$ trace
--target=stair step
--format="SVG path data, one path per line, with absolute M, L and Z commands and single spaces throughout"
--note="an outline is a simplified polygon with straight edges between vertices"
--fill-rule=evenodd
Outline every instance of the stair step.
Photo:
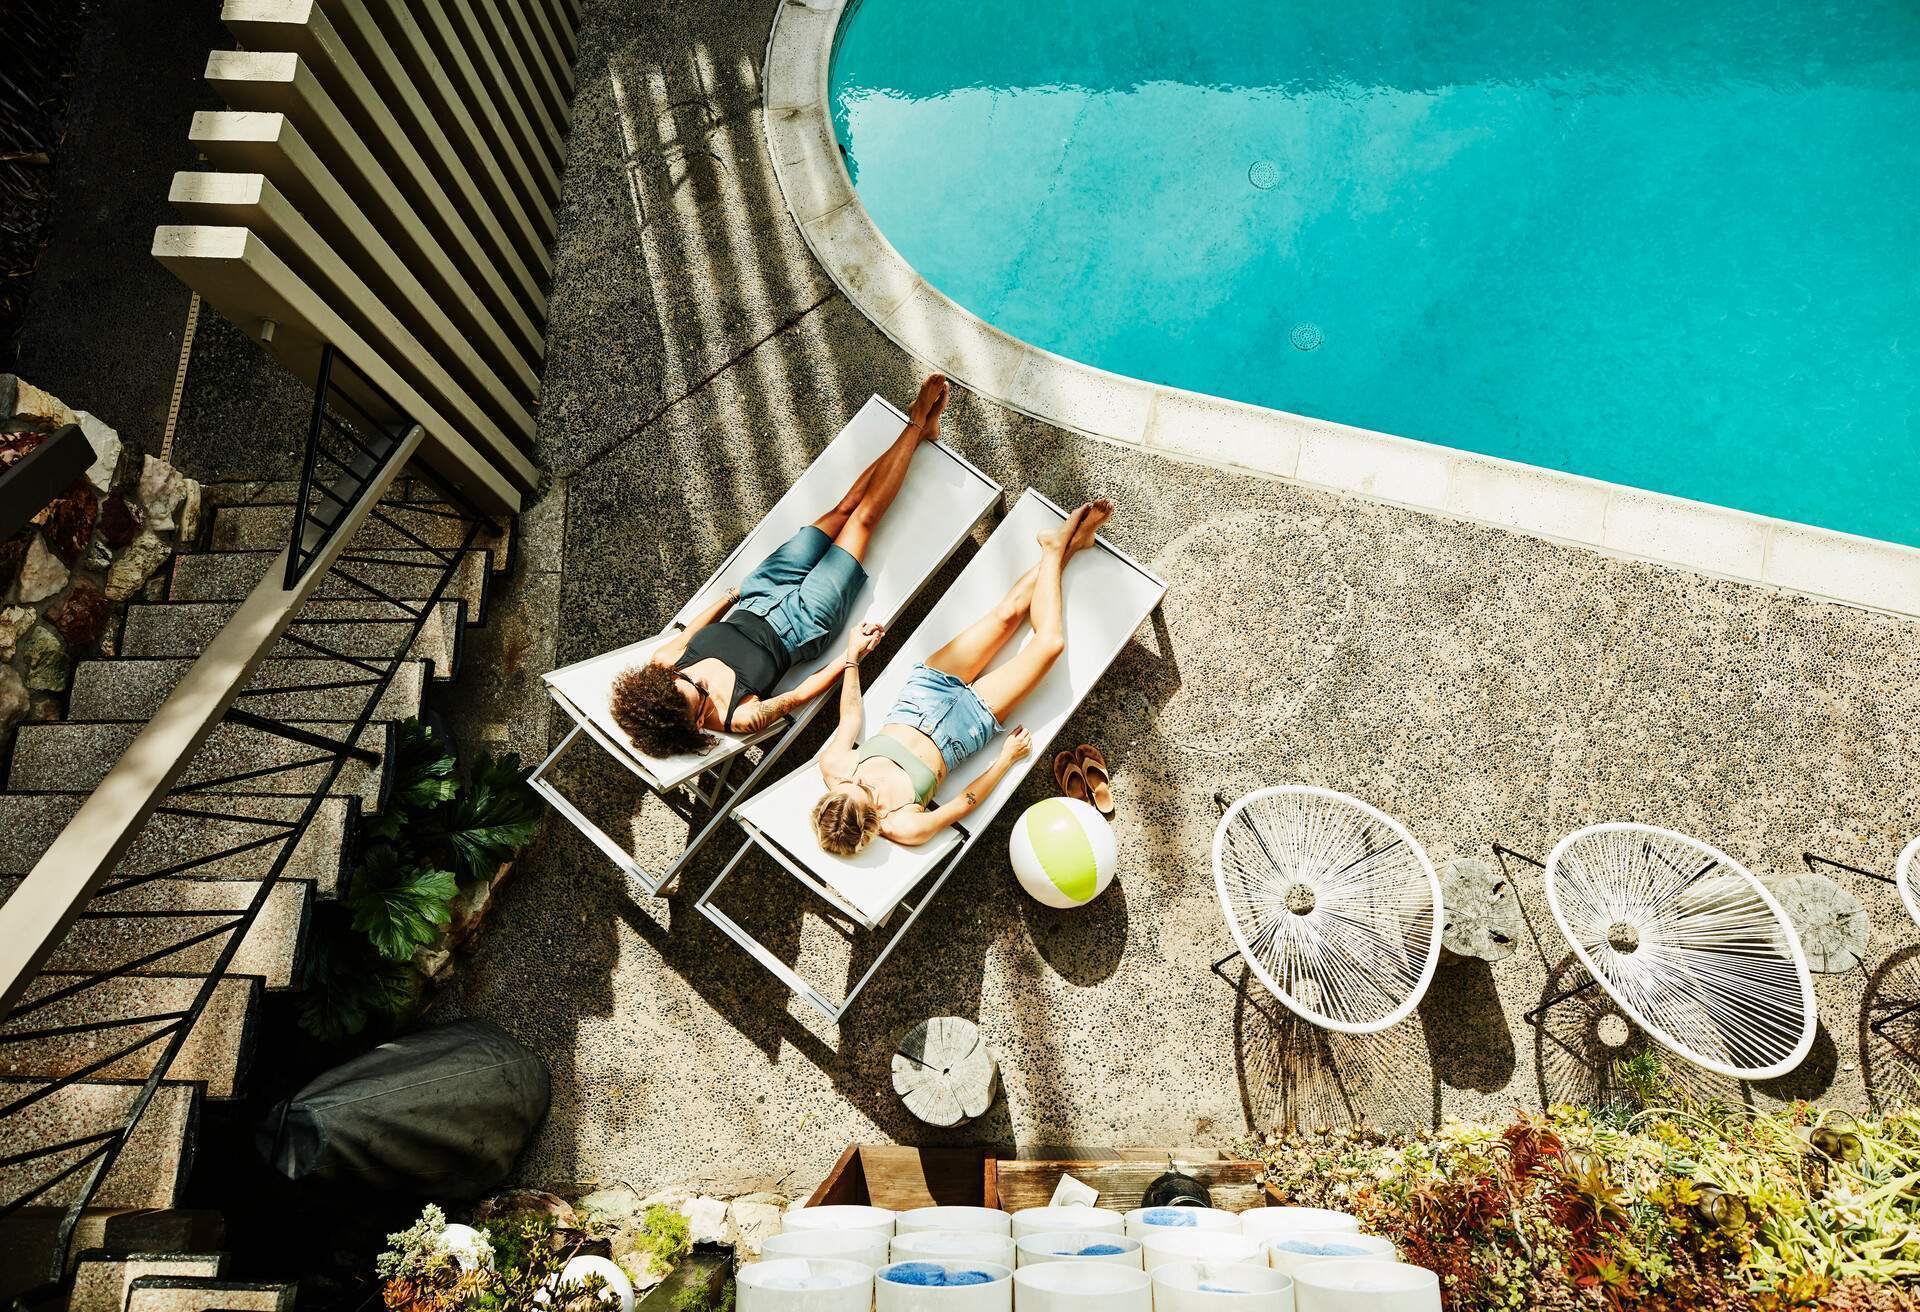
M 366 669 L 341 661 L 295 658 L 265 660 L 247 686 L 262 691 L 243 694 L 234 704 L 256 713 L 277 718 L 351 721 L 357 718 L 371 690 L 367 683 L 377 677 Z M 193 665 L 190 659 L 121 659 L 81 661 L 75 670 L 68 711 L 72 719 L 144 721 L 151 719 Z M 375 718 L 394 720 L 418 717 L 427 673 L 418 661 L 400 665 L 375 711 Z
M 313 595 L 319 599 L 369 601 L 382 600 L 340 576 L 340 569 L 350 569 L 355 577 L 405 602 L 425 600 L 435 583 L 440 562 L 433 553 L 417 549 L 372 548 L 364 552 L 346 553 L 361 558 L 341 565 L 320 581 Z M 244 551 L 178 555 L 174 558 L 168 599 L 177 602 L 244 601 L 279 558 L 276 552 Z M 473 623 L 485 623 L 491 569 L 487 551 L 463 551 L 442 598 L 464 600 Z M 407 618 L 391 606 L 386 612 L 390 617 Z
M 441 502 L 401 501 L 389 497 L 381 502 L 379 509 L 392 523 L 369 517 L 354 534 L 353 549 L 380 548 L 418 548 L 420 538 L 429 546 L 444 549 L 461 548 L 471 526 L 467 519 L 446 517 L 452 508 Z M 295 509 L 293 497 L 280 501 L 257 500 L 247 504 L 222 506 L 214 512 L 209 539 L 211 551 L 279 551 L 288 542 Z M 470 546 L 491 552 L 493 569 L 500 573 L 510 568 L 513 547 L 510 527 L 496 536 L 482 527 Z
M 193 1279 L 164 1276 L 148 1276 L 133 1281 L 124 1312 L 292 1312 L 297 1285 L 210 1279 Z
M 55 971 L 78 972 L 117 969 L 225 925 L 246 909 L 260 886 L 257 880 L 168 878 L 148 881 L 123 890 L 99 892 L 56 947 L 44 968 Z M 275 884 L 227 968 L 228 975 L 261 977 L 269 990 L 293 987 L 310 906 L 311 883 L 283 880 Z M 199 974 L 212 970 L 232 934 L 217 933 L 138 967 L 141 974 Z M 0 903 L 12 895 L 19 879 L 0 878 Z
M 219 1212 L 170 1208 L 86 1208 L 79 1217 L 69 1245 L 69 1271 L 79 1257 L 96 1252 L 111 1254 L 215 1253 L 224 1242 L 224 1223 Z M 30 1204 L 0 1218 L 0 1297 L 9 1299 L 44 1285 L 53 1271 L 52 1257 L 66 1209 Z
M 123 1312 L 131 1286 L 136 1279 L 155 1276 L 208 1279 L 220 1277 L 225 1267 L 225 1256 L 217 1253 L 122 1253 L 91 1251 L 81 1254 L 76 1264 L 66 1312 Z
M 185 1011 L 203 984 L 203 976 L 180 974 L 111 977 L 45 1006 L 0 1021 L 0 1073 L 19 1080 L 49 1080 L 69 1076 L 147 1036 L 164 1030 L 167 1021 L 147 1018 Z M 220 980 L 167 1072 L 167 1079 L 203 1083 L 210 1098 L 230 1098 L 239 1089 L 250 1044 L 250 1028 L 257 1013 L 261 981 L 250 977 L 227 977 Z M 147 1079 L 168 1044 L 168 1038 L 158 1038 L 87 1076 L 107 1080 Z M 45 971 L 27 988 L 23 1004 L 84 981 L 86 975 Z M 15 1041 L 8 1036 L 116 1020 L 132 1022 Z
M 170 1081 L 161 1083 L 92 1201 L 94 1208 L 169 1208 L 188 1174 L 202 1095 L 198 1085 Z M 141 1088 L 138 1082 L 82 1081 L 59 1088 L 28 1106 L 5 1114 L 7 1157 L 119 1129 L 130 1111 Z M 10 1165 L 0 1165 L 0 1200 L 22 1197 L 84 1158 L 93 1144 Z M 50 1207 L 78 1200 L 92 1168 L 89 1164 L 36 1197 L 35 1204 Z M 0 1079 L 0 1110 L 48 1084 L 47 1080 Z
M 176 797 L 149 818 L 115 872 L 115 878 L 132 878 L 174 868 L 202 857 L 212 858 L 178 873 L 179 879 L 247 879 L 265 874 L 283 844 L 267 842 L 243 851 L 231 851 L 282 831 L 241 817 L 295 822 L 305 806 L 305 797 L 223 793 L 215 797 Z M 24 876 L 86 801 L 86 793 L 0 793 L 0 876 Z M 358 805 L 351 796 L 326 796 L 283 870 L 283 879 L 311 881 L 320 897 L 338 894 L 358 820 Z
M 299 495 L 299 480 L 263 480 L 207 483 L 202 485 L 202 504 L 210 510 L 231 505 L 270 504 L 292 504 Z M 394 479 L 387 492 L 388 498 L 409 501 L 431 502 L 437 500 L 438 494 L 430 482 L 409 473 L 403 473 Z
M 179 791 L 198 789 L 201 802 L 212 791 L 309 795 L 323 787 L 329 758 L 327 751 L 249 726 L 225 722 L 216 727 L 186 766 L 176 786 Z M 8 791 L 92 791 L 121 757 L 143 725 L 129 722 L 66 721 L 22 724 L 16 731 L 8 777 Z M 373 722 L 363 730 L 356 744 L 381 754 L 382 765 L 348 758 L 329 791 L 358 797 L 363 810 L 379 810 L 384 798 L 392 732 L 389 722 Z M 351 724 L 299 721 L 289 726 L 335 739 L 347 733 Z
M 234 615 L 239 604 L 231 602 L 173 603 L 135 603 L 127 605 L 117 650 L 123 658 L 195 658 Z M 363 659 L 385 659 L 397 655 L 413 623 L 384 602 L 308 600 L 298 614 L 290 631 L 343 655 Z M 435 681 L 449 681 L 458 671 L 466 606 L 460 600 L 446 600 L 437 605 L 406 654 L 429 665 Z M 275 650 L 288 657 L 310 654 L 310 650 L 285 639 Z

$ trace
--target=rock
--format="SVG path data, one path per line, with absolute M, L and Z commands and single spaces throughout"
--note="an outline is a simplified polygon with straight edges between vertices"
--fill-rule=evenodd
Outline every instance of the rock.
M 55 722 L 61 719 L 61 699 L 58 694 L 35 692 L 31 694 L 31 706 L 27 716 L 28 720 L 38 722 Z
M 123 444 L 115 431 L 87 412 L 75 412 L 78 424 L 95 452 L 96 459 L 86 472 L 86 479 L 102 496 L 111 491 L 114 477 L 123 449 Z
M 77 579 L 65 596 L 45 613 L 45 621 L 59 632 L 71 650 L 83 649 L 93 644 L 105 629 L 110 612 L 110 603 L 98 585 L 87 579 Z
M 114 492 L 107 496 L 101 504 L 97 524 L 97 532 L 107 545 L 115 550 L 123 548 L 136 539 L 144 524 L 144 516 L 136 505 L 121 492 Z
M 34 432 L 0 434 L 0 469 L 16 463 L 48 440 L 48 434 Z
M 735 1255 L 738 1262 L 758 1261 L 765 1240 L 781 1231 L 786 1201 L 774 1195 L 755 1195 L 735 1200 L 729 1205 L 729 1220 L 735 1235 Z
M 0 610 L 0 663 L 11 661 L 17 641 L 37 621 L 37 613 L 33 608 L 22 606 L 11 606 Z
M 176 514 L 175 539 L 177 543 L 190 544 L 196 537 L 202 505 L 202 489 L 198 481 L 184 480 L 186 484 L 186 494 Z
M 431 981 L 438 981 L 448 972 L 452 963 L 452 952 L 450 948 L 438 945 L 416 947 L 411 960 L 413 967 Z
M 21 379 L 13 378 L 12 394 L 5 414 L 0 415 L 12 428 L 37 428 L 49 431 L 78 422 L 76 414 L 57 398 Z M 4 389 L 0 389 L 0 395 L 4 395 Z
M 113 558 L 113 550 L 97 533 L 93 540 L 89 543 L 83 566 L 88 571 L 103 576 L 107 573 L 111 566 Z
M 1497 962 L 1513 955 L 1524 928 L 1517 893 L 1503 872 L 1488 862 L 1478 858 L 1454 858 L 1440 869 L 1444 912 L 1443 947 L 1456 955 Z
M 9 666 L 0 665 L 0 739 L 10 732 L 16 724 L 26 718 L 31 705 L 29 693 L 17 672 Z
M 615 1220 L 624 1220 L 634 1215 L 639 1207 L 639 1197 L 633 1190 L 623 1185 L 594 1191 L 578 1200 L 577 1207 L 591 1214 Z
M 90 484 L 82 480 L 76 482 L 72 489 L 47 507 L 47 516 L 43 523 L 43 532 L 53 552 L 70 567 L 79 562 L 93 535 L 98 516 L 98 498 Z
M 637 1295 L 644 1294 L 662 1282 L 668 1273 L 654 1271 L 647 1254 L 630 1248 L 612 1258 L 628 1276 L 633 1283 Z
M 0 599 L 4 599 L 11 589 L 25 558 L 31 533 L 16 536 L 0 543 Z
M 114 558 L 107 577 L 106 594 L 112 600 L 124 600 L 132 596 L 172 556 L 172 546 L 148 528 Z
M 43 538 L 37 533 L 32 535 L 25 558 L 18 575 L 17 590 L 19 601 L 30 604 L 42 601 L 56 594 L 66 586 L 70 577 L 70 569 L 55 553 L 49 550 Z
M 510 1190 L 486 1199 L 475 1209 L 473 1220 L 475 1224 L 495 1217 L 521 1212 L 543 1212 L 550 1216 L 558 1227 L 565 1229 L 578 1229 L 580 1220 L 574 1208 L 563 1199 L 547 1191 L 522 1188 Z
M 723 1245 L 732 1243 L 733 1235 L 729 1220 L 729 1208 L 725 1201 L 713 1197 L 699 1196 L 682 1203 L 679 1210 L 688 1220 L 691 1241 L 696 1244 L 714 1244 Z
M 173 530 L 176 526 L 175 513 L 187 497 L 188 480 L 169 464 L 148 454 L 144 463 L 139 486 L 139 500 L 144 511 L 149 530 Z
M 55 630 L 42 623 L 35 623 L 16 643 L 15 663 L 27 689 L 46 692 L 59 692 L 66 689 L 69 675 L 69 660 L 64 642 Z

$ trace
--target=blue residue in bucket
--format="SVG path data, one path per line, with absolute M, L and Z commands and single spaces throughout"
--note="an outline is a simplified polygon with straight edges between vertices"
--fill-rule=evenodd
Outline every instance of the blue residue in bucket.
M 1074 1255 L 1083 1257 L 1119 1255 L 1125 1251 L 1121 1246 L 1109 1243 L 1096 1243 L 1079 1249 Z
M 1178 1208 L 1153 1208 L 1142 1213 L 1142 1220 L 1146 1225 L 1177 1228 L 1193 1228 L 1198 1226 L 1198 1216 L 1189 1210 Z
M 900 1284 L 931 1287 L 965 1286 L 989 1283 L 993 1278 L 989 1273 L 977 1270 L 960 1270 L 950 1271 L 938 1264 L 926 1262 L 906 1262 L 886 1269 L 882 1274 L 886 1280 Z
M 1293 1239 L 1274 1242 L 1273 1247 L 1292 1253 L 1317 1256 L 1364 1256 L 1368 1252 L 1365 1248 L 1336 1242 L 1320 1244 L 1305 1240 Z
M 1225 1286 L 1207 1283 L 1202 1283 L 1196 1287 L 1199 1292 L 1209 1292 L 1231 1294 L 1240 1294 L 1252 1292 L 1235 1286 Z

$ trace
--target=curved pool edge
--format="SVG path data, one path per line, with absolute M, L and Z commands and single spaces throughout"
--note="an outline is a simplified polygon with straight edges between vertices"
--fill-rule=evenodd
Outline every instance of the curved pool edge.
M 1920 619 L 1920 549 L 1620 485 L 1570 473 L 1320 420 L 1114 374 L 1049 352 L 994 328 L 931 285 L 893 248 L 868 215 L 851 182 L 833 134 L 827 98 L 834 39 L 849 0 L 777 0 L 762 76 L 765 142 L 781 194 L 810 251 L 845 297 L 899 347 L 991 401 L 1081 435 L 1201 464 L 1349 494 L 1701 574 Z

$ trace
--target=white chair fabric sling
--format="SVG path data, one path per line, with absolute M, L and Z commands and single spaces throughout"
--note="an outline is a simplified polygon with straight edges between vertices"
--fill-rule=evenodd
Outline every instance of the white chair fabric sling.
M 908 417 L 877 394 L 869 400 L 659 634 L 545 675 L 549 695 L 575 724 L 530 777 L 534 788 L 650 896 L 663 889 L 716 831 L 731 805 L 754 786 L 834 694 L 829 693 L 754 735 L 721 734 L 709 752 L 664 758 L 647 755 L 632 743 L 610 715 L 611 686 L 623 671 L 647 661 L 655 649 L 686 627 L 716 592 L 737 583 L 792 534 L 828 510 L 866 467 L 897 438 Z M 849 612 L 848 626 L 867 620 L 891 625 L 1003 495 L 1001 487 L 944 443 L 922 443 L 897 498 L 870 541 L 864 562 L 869 578 Z M 677 857 L 657 872 L 643 868 L 626 847 L 602 830 L 546 776 L 562 754 L 583 735 L 620 763 L 689 824 L 689 840 Z M 792 686 L 827 664 L 844 659 L 844 630 L 816 660 L 793 667 L 782 686 Z M 759 744 L 762 756 L 736 783 L 733 776 L 743 754 Z
M 809 815 L 825 788 L 815 757 L 733 810 L 745 836 L 739 850 L 696 904 L 706 917 L 831 1022 L 841 1018 L 1037 762 L 1051 760 L 1050 742 L 1162 599 L 1165 582 L 1102 539 L 1069 562 L 1064 579 L 1066 649 L 1047 676 L 1014 712 L 1013 721 L 1028 728 L 1034 747 L 967 819 L 917 848 L 877 839 L 855 858 L 838 858 L 819 849 Z M 796 879 L 867 931 L 879 930 L 917 887 L 932 877 L 865 972 L 840 1002 L 834 1002 L 729 917 L 713 900 L 749 850 L 767 852 Z M 1036 534 L 1063 522 L 1066 513 L 1035 490 L 1025 492 L 983 547 L 864 694 L 867 732 L 877 729 L 913 667 L 990 609 L 1037 558 Z M 951 773 L 934 799 L 935 806 L 955 798 L 1000 749 L 999 737 Z
M 1217 828 L 1212 852 L 1216 889 L 1229 932 L 1252 973 L 1284 1006 L 1314 1025 L 1345 1033 L 1372 1034 L 1400 1022 L 1419 1004 L 1436 970 L 1444 921 L 1440 881 L 1424 849 L 1403 825 L 1371 805 L 1335 790 L 1304 785 L 1283 785 L 1252 792 L 1229 807 Z
M 1725 853 L 1688 835 L 1649 825 L 1616 822 L 1589 826 L 1563 837 L 1548 857 L 1545 885 L 1551 914 L 1579 960 L 1622 1011 L 1664 1047 L 1707 1070 L 1743 1081 L 1773 1078 L 1795 1069 L 1809 1052 L 1815 1035 L 1815 1005 L 1810 974 L 1798 937 L 1776 900 L 1754 876 Z

